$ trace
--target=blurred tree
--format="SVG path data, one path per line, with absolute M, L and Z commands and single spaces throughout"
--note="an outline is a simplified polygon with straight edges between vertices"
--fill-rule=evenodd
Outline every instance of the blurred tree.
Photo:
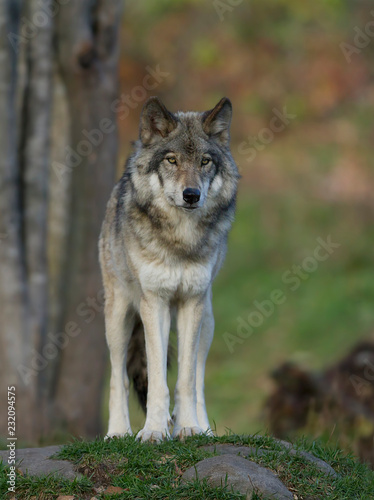
M 5 410 L 8 386 L 17 386 L 17 438 L 29 442 L 37 442 L 43 437 L 62 432 L 84 436 L 93 436 L 101 431 L 101 395 L 106 362 L 102 309 L 101 282 L 98 265 L 97 242 L 106 204 L 114 181 L 117 151 L 116 121 L 111 105 L 118 93 L 117 73 L 121 0 L 1 0 L 0 5 L 0 57 L 2 68 L 0 75 L 0 255 L 1 267 L 0 290 L 0 397 Z M 68 188 L 68 201 L 65 214 L 57 216 L 52 206 L 64 197 Z M 64 248 L 54 254 L 47 249 L 54 248 L 51 236 L 57 233 Z M 53 154 L 67 144 L 63 163 L 54 161 Z M 5 414 L 0 420 L 0 435 L 8 435 Z M 55 225 L 61 223 L 65 226 L 56 230 Z M 59 113 L 65 111 L 67 122 Z

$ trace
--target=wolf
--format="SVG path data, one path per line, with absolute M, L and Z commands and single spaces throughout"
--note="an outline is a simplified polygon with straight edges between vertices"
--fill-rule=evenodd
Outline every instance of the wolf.
M 173 426 L 172 437 L 182 438 L 195 434 L 212 433 L 206 410 L 204 392 L 204 374 L 207 355 L 213 338 L 212 283 L 224 260 L 228 235 L 234 217 L 239 173 L 230 151 L 230 129 L 232 106 L 228 98 L 222 98 L 214 108 L 205 112 L 170 112 L 157 97 L 150 97 L 144 106 L 140 118 L 139 137 L 128 160 L 122 177 L 114 188 L 108 205 L 99 240 L 100 262 L 105 293 L 105 326 L 111 364 L 108 437 L 132 434 L 128 408 L 129 380 L 133 382 L 146 415 L 145 426 L 136 436 L 142 441 L 158 442 L 170 437 L 169 427 Z M 167 384 L 168 340 L 172 320 L 176 326 L 178 351 L 178 375 L 175 391 L 175 405 L 171 419 L 169 412 L 170 398 Z

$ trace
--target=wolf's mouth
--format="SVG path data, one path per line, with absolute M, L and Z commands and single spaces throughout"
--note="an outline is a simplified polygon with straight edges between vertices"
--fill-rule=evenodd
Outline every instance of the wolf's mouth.
M 194 207 L 190 206 L 182 206 L 184 207 L 180 207 L 188 211 L 194 210 L 200 207 L 196 206 Z

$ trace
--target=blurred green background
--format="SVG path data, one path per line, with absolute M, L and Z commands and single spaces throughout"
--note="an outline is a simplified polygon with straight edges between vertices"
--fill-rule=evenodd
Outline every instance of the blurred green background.
M 209 109 L 225 94 L 233 102 L 232 152 L 242 175 L 236 220 L 230 238 L 226 262 L 214 286 L 215 336 L 207 364 L 206 389 L 208 413 L 220 434 L 229 428 L 238 433 L 265 431 L 262 405 L 272 389 L 269 373 L 283 361 L 291 359 L 310 369 L 318 370 L 338 360 L 360 338 L 373 338 L 374 310 L 373 248 L 374 238 L 372 145 L 374 137 L 373 116 L 374 93 L 373 66 L 374 41 L 369 36 L 367 46 L 353 52 L 349 63 L 342 51 L 341 43 L 354 45 L 355 27 L 363 29 L 374 17 L 370 12 L 373 3 L 362 1 L 319 0 L 314 2 L 278 0 L 231 2 L 163 1 L 157 2 L 128 0 L 125 11 L 122 33 L 121 92 L 128 95 L 143 79 L 149 66 L 169 73 L 149 95 L 158 94 L 171 111 Z M 261 326 L 230 353 L 223 336 L 226 332 L 236 335 L 239 317 L 246 319 L 255 308 L 252 302 L 266 300 L 277 287 L 284 291 L 286 299 Z M 282 274 L 313 254 L 318 238 L 326 239 L 328 235 L 340 245 L 293 293 L 282 281 Z M 119 176 L 130 147 L 130 140 L 136 139 L 142 101 L 123 120 L 119 114 L 121 145 Z M 275 108 L 296 116 L 272 138 L 262 129 L 270 127 Z M 134 398 L 131 407 L 133 430 L 141 428 L 144 419 Z M 169 378 L 175 384 L 176 366 L 175 362 Z M 107 402 L 102 409 L 107 419 Z

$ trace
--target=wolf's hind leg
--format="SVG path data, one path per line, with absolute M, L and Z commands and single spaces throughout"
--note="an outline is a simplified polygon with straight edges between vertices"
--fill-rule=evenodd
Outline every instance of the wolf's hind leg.
M 106 289 L 105 314 L 105 323 L 107 343 L 110 351 L 111 371 L 110 386 L 109 409 L 109 424 L 107 437 L 120 436 L 127 434 L 132 434 L 130 423 L 128 406 L 129 384 L 126 367 L 127 350 L 134 326 L 134 315 L 130 312 L 129 302 L 124 292 L 125 292 L 121 284 L 116 283 L 110 290 Z

